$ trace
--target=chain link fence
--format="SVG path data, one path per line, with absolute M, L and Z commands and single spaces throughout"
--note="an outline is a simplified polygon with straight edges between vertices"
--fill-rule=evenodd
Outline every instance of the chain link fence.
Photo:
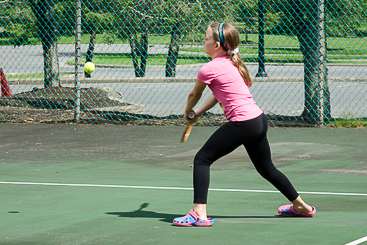
M 1 0 L 0 5 L 0 71 L 1 75 L 0 122 L 34 123 L 49 122 L 107 123 L 139 125 L 183 125 L 183 114 L 188 92 L 193 88 L 197 73 L 201 66 L 211 59 L 204 52 L 202 41 L 208 24 L 212 22 L 230 22 L 237 28 L 241 36 L 240 54 L 254 80 L 251 90 L 257 103 L 265 112 L 272 126 L 337 126 L 345 123 L 367 127 L 367 65 L 367 6 L 364 0 L 331 1 L 327 0 L 251 0 L 247 1 L 233 0 L 228 1 L 206 0 L 143 0 L 139 1 L 123 0 L 12 0 Z M 201 118 L 198 124 L 207 125 L 221 125 L 225 120 L 219 104 Z M 86 62 L 92 62 L 96 68 L 92 73 L 85 73 L 83 67 Z M 209 90 L 204 93 L 204 99 L 211 95 Z

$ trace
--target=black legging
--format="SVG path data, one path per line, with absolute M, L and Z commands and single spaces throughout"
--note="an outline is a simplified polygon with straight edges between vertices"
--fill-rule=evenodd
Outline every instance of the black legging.
M 213 134 L 195 156 L 194 163 L 194 203 L 206 204 L 210 178 L 210 167 L 212 163 L 231 152 L 241 145 L 244 145 L 250 158 L 259 174 L 273 185 L 290 201 L 294 201 L 298 196 L 298 194 L 286 176 L 277 169 L 272 162 L 270 148 L 266 135 L 268 127 L 266 116 L 263 114 L 258 117 L 247 121 L 237 122 L 227 122 L 216 131 Z

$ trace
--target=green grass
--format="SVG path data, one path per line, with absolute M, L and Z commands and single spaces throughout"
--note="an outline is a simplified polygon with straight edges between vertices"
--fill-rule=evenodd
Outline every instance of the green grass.
M 367 38 L 347 38 L 333 37 L 327 39 L 327 43 L 328 47 L 334 49 L 328 51 L 328 58 L 330 63 L 344 63 L 363 64 L 367 56 Z M 299 42 L 296 36 L 274 35 L 265 35 L 266 58 L 265 62 L 288 63 L 303 63 L 303 58 L 299 48 Z M 93 60 L 94 64 L 107 65 L 133 66 L 132 61 L 129 54 L 120 55 L 106 54 L 96 54 Z M 257 50 L 258 34 L 247 34 L 247 40 L 254 42 L 256 44 L 241 44 L 240 52 L 244 61 L 249 62 L 257 62 L 258 48 Z M 191 33 L 186 36 L 181 44 L 180 51 L 197 52 L 203 52 L 203 47 L 182 47 L 182 45 L 202 45 L 201 41 L 203 37 L 202 33 Z M 113 35 L 101 34 L 96 34 L 96 44 L 129 44 L 128 40 L 122 40 Z M 179 65 L 185 65 L 203 63 L 210 59 L 206 56 L 191 56 L 192 58 L 185 58 L 182 54 L 177 63 Z M 165 35 L 161 36 L 155 35 L 149 35 L 149 45 L 169 45 L 171 39 L 170 35 Z M 158 65 L 159 66 L 166 65 L 167 55 L 150 55 L 148 58 L 148 66 Z M 58 44 L 75 44 L 75 37 L 71 36 L 60 36 L 58 39 Z M 81 44 L 89 44 L 90 35 L 86 34 L 81 36 Z M 41 45 L 40 41 L 34 38 L 29 40 L 32 45 Z M 9 40 L 4 38 L 0 40 L 0 45 L 10 45 Z M 246 34 L 241 34 L 241 41 L 246 40 Z M 75 61 L 69 61 L 68 64 L 73 65 Z M 193 58 L 198 58 L 198 60 L 194 60 Z M 288 48 L 294 48 L 291 50 Z
M 95 54 L 93 58 L 93 63 L 97 65 L 104 65 L 125 66 L 133 66 L 133 62 L 130 54 Z M 177 65 L 187 65 L 203 63 L 210 61 L 210 57 L 206 56 L 182 55 L 178 57 Z M 148 55 L 147 66 L 165 66 L 167 61 L 167 55 L 160 54 L 156 55 Z M 71 60 L 66 63 L 69 65 L 75 65 L 75 60 Z M 139 61 L 140 63 L 140 58 Z
M 328 50 L 328 58 L 331 63 L 345 63 L 345 60 L 354 60 L 347 63 L 354 63 L 359 64 L 364 63 L 367 58 L 367 38 L 342 38 L 334 37 L 327 39 L 327 46 L 332 50 Z M 265 62 L 273 62 L 277 61 L 281 63 L 297 63 L 302 62 L 302 54 L 299 48 L 299 43 L 297 38 L 292 36 L 276 35 L 265 35 L 265 54 L 275 55 L 273 54 L 285 55 L 283 56 L 279 56 L 267 57 L 268 61 Z M 240 51 L 244 60 L 254 60 L 254 57 L 248 55 L 258 55 L 257 43 L 258 41 L 258 35 L 254 34 L 249 34 L 247 39 L 257 44 L 240 44 Z M 203 52 L 203 47 L 182 47 L 180 51 L 199 52 Z M 246 39 L 245 35 L 241 35 L 241 41 Z M 201 45 L 201 43 L 197 43 L 197 45 Z M 342 60 L 344 61 L 337 61 Z
M 366 55 L 367 45 L 367 38 L 355 38 L 333 37 L 328 37 L 327 39 L 328 47 L 333 48 L 347 49 L 356 50 L 356 51 L 361 49 Z M 296 36 L 276 35 L 265 35 L 265 46 L 270 47 L 300 47 L 299 42 Z M 113 35 L 101 34 L 96 34 L 96 43 L 105 44 L 127 44 L 129 43 L 127 39 L 120 39 Z M 159 35 L 149 34 L 149 44 L 161 44 L 168 45 L 171 39 L 170 35 Z M 194 43 L 201 44 L 204 34 L 195 34 L 191 33 L 182 40 L 182 44 L 190 44 Z M 58 36 L 58 44 L 75 44 L 75 36 Z M 247 34 L 247 39 L 255 43 L 258 43 L 258 34 Z M 90 39 L 90 34 L 83 34 L 81 37 L 81 44 L 88 44 Z M 11 40 L 7 38 L 0 38 L 0 45 L 12 45 Z M 41 45 L 41 41 L 36 38 L 30 38 L 30 45 Z M 246 40 L 246 34 L 240 34 L 240 40 L 242 41 Z M 252 46 L 255 44 L 248 44 Z
M 100 66 L 104 65 L 113 66 L 133 66 L 133 62 L 130 54 L 95 54 L 93 58 L 93 63 Z M 265 60 L 266 63 L 303 63 L 303 56 L 301 55 L 295 54 L 293 55 L 277 55 L 267 56 Z M 211 60 L 209 56 L 205 55 L 179 55 L 177 62 L 177 65 L 187 65 L 200 64 L 205 63 Z M 147 66 L 165 66 L 167 61 L 167 55 L 162 54 L 156 55 L 148 55 Z M 248 54 L 246 55 L 241 55 L 243 62 L 250 62 L 254 63 L 258 62 L 258 54 Z M 329 63 L 344 63 L 347 61 L 339 61 L 329 57 Z M 360 61 L 348 61 L 348 63 L 361 64 L 365 62 L 362 60 Z M 68 65 L 75 65 L 75 60 L 73 59 L 67 62 Z M 85 59 L 81 62 L 85 63 Z M 345 59 L 348 57 L 342 57 Z M 139 60 L 140 63 L 140 57 Z
M 346 49 L 342 50 L 329 50 L 328 53 L 328 57 L 332 57 L 334 59 L 338 58 L 339 59 L 366 59 L 367 57 L 367 56 L 362 49 L 358 50 L 353 50 Z M 278 54 L 289 55 L 293 54 L 298 55 L 302 55 L 302 53 L 300 49 L 296 50 L 292 50 L 285 48 L 271 47 L 273 48 L 266 48 L 265 50 L 265 54 Z M 258 50 L 257 46 L 250 47 L 241 45 L 240 47 L 239 45 L 240 52 L 243 54 L 258 54 Z M 198 52 L 204 52 L 204 48 L 202 47 L 184 47 L 179 49 L 181 50 L 179 51 Z
M 104 34 L 97 34 L 96 37 L 96 43 L 99 44 L 128 44 L 129 42 L 128 40 L 120 39 L 115 36 L 108 35 Z M 163 44 L 168 45 L 170 42 L 170 36 L 168 35 L 163 36 L 153 35 L 149 35 L 149 44 Z M 57 43 L 60 44 L 75 44 L 75 37 L 73 36 L 59 36 L 58 39 Z M 3 46 L 13 46 L 13 44 L 9 38 L 0 38 L 0 45 Z M 81 44 L 89 44 L 90 38 L 90 34 L 85 34 L 81 36 Z M 42 45 L 40 39 L 36 38 L 30 38 L 29 40 L 29 44 L 27 45 Z
M 28 74 L 24 74 L 6 75 L 6 78 L 9 79 L 23 79 L 40 78 L 44 78 L 44 74 L 42 73 L 30 73 Z M 60 73 L 60 77 L 64 76 L 73 75 L 75 74 L 73 73 Z
M 133 66 L 133 62 L 130 54 L 96 54 L 93 59 L 93 63 L 97 65 L 102 65 L 125 66 Z M 205 63 L 211 60 L 210 56 L 186 55 L 180 55 L 177 61 L 177 65 L 185 65 L 200 64 Z M 302 56 L 288 56 L 281 55 L 277 56 L 273 56 L 265 59 L 265 62 L 288 63 L 303 63 Z M 165 66 L 167 59 L 167 55 L 149 55 L 147 61 L 147 66 Z M 246 55 L 242 56 L 243 62 L 258 62 L 258 58 L 257 55 Z M 75 61 L 74 59 L 67 62 L 68 65 L 75 65 Z
M 355 59 L 355 57 L 351 55 L 361 55 L 360 59 L 366 59 L 367 55 L 367 38 L 356 38 L 334 37 L 328 37 L 327 40 L 327 47 L 334 50 L 329 50 L 327 55 L 344 55 L 348 58 L 340 57 L 338 59 Z M 274 51 L 273 49 L 278 47 L 288 47 L 299 48 L 300 46 L 298 40 L 295 36 L 273 35 L 265 35 L 265 46 L 274 48 L 272 49 L 266 49 L 266 53 L 272 54 Z M 254 34 L 249 34 L 248 39 L 258 44 L 258 35 Z M 284 50 L 283 54 L 284 53 L 289 54 L 295 51 L 290 51 Z M 240 40 L 245 40 L 244 36 Z
M 281 55 L 277 56 L 276 55 L 272 56 L 269 56 L 265 58 L 265 63 L 302 63 L 303 61 L 303 57 L 299 55 L 299 56 L 294 55 L 290 56 L 286 55 Z M 257 54 L 255 55 L 241 55 L 242 60 L 245 62 L 258 62 L 258 56 Z
M 265 35 L 264 38 L 265 42 L 264 45 L 268 47 L 300 47 L 297 37 L 293 36 L 277 35 Z M 256 34 L 249 34 L 248 37 L 248 39 L 256 43 L 258 43 L 258 35 Z M 241 37 L 241 40 L 245 40 L 245 38 Z
M 115 36 L 110 36 L 103 34 L 97 34 L 96 37 L 96 44 L 129 44 L 129 41 L 126 39 L 120 39 Z M 167 45 L 169 44 L 171 39 L 170 35 L 159 36 L 157 35 L 149 35 L 149 44 L 152 45 L 158 44 Z M 60 36 L 62 37 L 58 37 L 58 44 L 75 44 L 75 37 L 70 36 L 66 37 L 67 36 Z M 90 38 L 90 34 L 86 34 L 81 36 L 81 44 L 89 44 Z M 37 43 L 40 44 L 42 43 Z
M 359 118 L 355 119 L 353 118 L 351 119 L 337 119 L 334 121 L 327 124 L 326 126 L 328 126 L 340 128 L 367 128 L 367 118 L 361 119 L 363 118 Z
M 60 36 L 59 38 L 58 36 L 58 44 L 70 44 L 74 43 L 75 45 L 75 37 L 64 36 Z M 89 44 L 90 39 L 90 35 L 82 35 L 81 38 L 81 44 Z M 104 43 L 103 36 L 103 35 L 98 34 L 100 35 L 96 35 L 96 43 Z
M 266 54 L 297 54 L 301 55 L 302 54 L 300 50 L 296 51 L 292 50 L 278 49 L 266 49 Z M 249 54 L 257 54 L 258 52 L 258 51 L 257 47 L 252 48 L 244 46 L 240 45 L 242 46 L 239 46 L 240 52 L 244 54 L 244 53 Z M 185 48 L 180 48 L 180 51 L 199 52 L 204 52 L 204 48 L 202 47 L 192 47 L 188 48 L 184 47 Z

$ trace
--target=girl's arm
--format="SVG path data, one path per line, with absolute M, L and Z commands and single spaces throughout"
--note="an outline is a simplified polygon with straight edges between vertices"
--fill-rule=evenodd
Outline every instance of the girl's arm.
M 188 96 L 187 103 L 185 110 L 185 119 L 188 119 L 187 116 L 193 109 L 193 108 L 197 103 L 200 99 L 205 88 L 206 88 L 206 84 L 198 80 L 197 81 L 193 89 L 189 94 Z
M 196 110 L 195 111 L 195 112 L 197 115 L 198 116 L 205 112 L 209 110 L 213 107 L 218 103 L 218 101 L 214 95 L 211 95 L 204 103 L 201 107 Z

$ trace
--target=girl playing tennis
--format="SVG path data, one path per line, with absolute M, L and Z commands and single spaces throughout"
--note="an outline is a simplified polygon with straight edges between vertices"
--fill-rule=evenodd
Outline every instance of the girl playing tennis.
M 193 182 L 194 188 L 194 208 L 185 216 L 174 219 L 173 224 L 180 226 L 210 226 L 214 223 L 213 219 L 207 217 L 206 210 L 210 167 L 213 162 L 231 152 L 241 145 L 245 147 L 250 158 L 259 174 L 277 188 L 292 204 L 279 207 L 278 212 L 280 216 L 289 216 L 312 217 L 316 212 L 315 208 L 306 204 L 301 198 L 286 176 L 279 171 L 272 163 L 270 149 L 267 137 L 267 130 L 268 126 L 267 119 L 260 108 L 255 103 L 249 90 L 252 83 L 246 66 L 242 63 L 237 46 L 239 45 L 239 35 L 236 29 L 229 23 L 211 23 L 207 29 L 203 42 L 205 52 L 213 59 L 199 70 L 194 88 L 189 94 L 185 111 L 185 119 L 187 123 L 195 123 L 200 115 L 210 109 L 219 102 L 223 105 L 225 114 L 228 122 L 221 126 L 207 141 L 194 158 Z M 196 115 L 193 119 L 189 119 L 188 115 L 200 99 L 204 90 L 208 86 L 213 94 L 206 100 L 202 106 L 194 111 Z

